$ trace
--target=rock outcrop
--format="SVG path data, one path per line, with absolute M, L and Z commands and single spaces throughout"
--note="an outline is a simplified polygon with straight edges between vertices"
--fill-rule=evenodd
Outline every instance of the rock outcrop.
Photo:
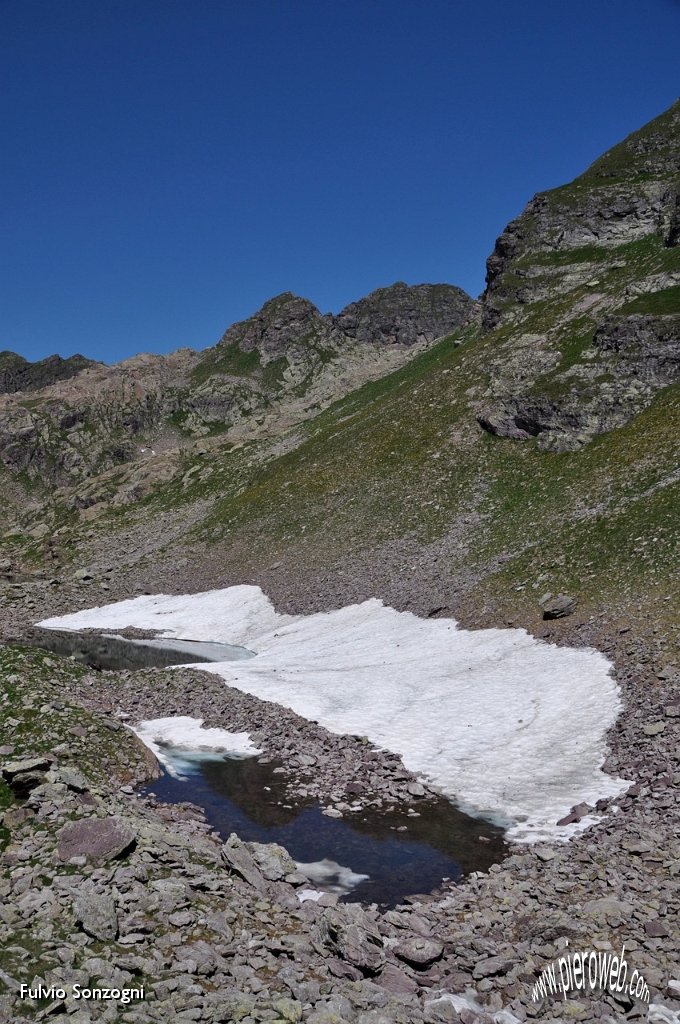
M 477 306 L 462 289 L 446 284 L 408 286 L 401 281 L 388 288 L 378 289 L 365 298 L 344 308 L 334 319 L 335 326 L 345 335 L 365 343 L 412 345 L 420 341 L 430 342 L 453 332 L 471 317 Z
M 0 393 L 32 392 L 48 386 L 58 381 L 73 377 L 88 366 L 94 365 L 93 361 L 77 354 L 65 360 L 56 354 L 39 361 L 31 363 L 16 353 L 5 351 L 0 353 Z
M 487 263 L 487 288 L 483 297 L 482 328 L 499 339 L 489 366 L 489 386 L 477 412 L 480 425 L 495 434 L 520 439 L 537 437 L 539 446 L 560 450 L 575 449 L 597 434 L 623 425 L 648 405 L 657 392 L 678 379 L 678 316 L 680 312 L 680 204 L 680 100 L 671 109 L 606 154 L 571 184 L 536 196 L 500 236 Z

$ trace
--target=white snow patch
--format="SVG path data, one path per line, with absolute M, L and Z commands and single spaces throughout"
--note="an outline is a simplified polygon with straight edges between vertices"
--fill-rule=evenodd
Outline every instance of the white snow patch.
M 202 729 L 203 719 L 197 719 L 187 716 L 176 716 L 143 721 L 130 728 L 154 754 L 172 776 L 182 779 L 197 772 L 199 763 L 208 760 L 222 760 L 226 757 L 237 758 L 256 755 L 262 752 L 251 743 L 248 732 L 233 733 L 217 728 Z
M 318 901 L 323 896 L 323 892 L 317 890 L 305 888 L 297 890 L 296 895 L 300 902 L 313 901 Z
M 596 650 L 558 647 L 536 639 L 522 629 L 462 630 L 450 619 L 421 619 L 408 612 L 400 613 L 375 599 L 327 613 L 294 616 L 278 614 L 259 587 L 244 585 L 192 595 L 151 595 L 45 620 L 39 626 L 63 629 L 138 627 L 163 631 L 164 639 L 183 637 L 242 646 L 258 655 L 242 662 L 202 664 L 197 667 L 220 674 L 228 684 L 260 698 L 278 703 L 334 732 L 366 735 L 373 744 L 400 754 L 408 770 L 423 774 L 463 808 L 508 824 L 508 837 L 516 841 L 567 840 L 579 827 L 556 828 L 554 824 L 576 804 L 619 795 L 630 783 L 601 772 L 606 753 L 605 734 L 622 709 L 608 659 Z
M 467 989 L 465 996 L 446 992 L 442 993 L 436 998 L 425 1001 L 425 1008 L 440 1009 L 445 1011 L 446 1005 L 449 1004 L 453 1006 L 454 1010 L 459 1013 L 466 1008 L 477 1013 L 482 1013 L 489 1016 L 497 1024 L 520 1024 L 519 1019 L 508 1010 L 492 1011 L 488 1008 L 481 1005 L 478 1000 L 476 989 Z

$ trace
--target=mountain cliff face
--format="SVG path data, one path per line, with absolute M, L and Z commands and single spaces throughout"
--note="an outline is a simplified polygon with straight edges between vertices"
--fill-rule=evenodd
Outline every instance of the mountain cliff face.
M 487 265 L 487 287 L 483 302 L 483 328 L 497 339 L 484 402 L 480 403 L 479 423 L 497 435 L 522 439 L 538 437 L 540 445 L 557 451 L 576 448 L 597 434 L 623 425 L 648 405 L 658 391 L 678 379 L 680 343 L 680 100 L 668 111 L 603 156 L 570 185 L 537 195 L 500 236 Z
M 360 301 L 347 306 L 334 319 L 335 325 L 342 333 L 363 343 L 414 345 L 419 342 L 429 342 L 452 333 L 470 318 L 473 312 L 469 298 L 462 290 L 450 285 L 422 285 L 409 287 L 402 281 L 389 288 L 379 289 Z

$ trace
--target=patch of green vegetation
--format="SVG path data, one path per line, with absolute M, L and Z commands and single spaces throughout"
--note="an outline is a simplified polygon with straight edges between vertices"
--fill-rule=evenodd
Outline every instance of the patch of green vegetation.
M 680 286 L 674 286 L 661 291 L 640 295 L 616 311 L 622 315 L 643 314 L 658 315 L 665 315 L 680 314 Z
M 538 266 L 554 266 L 558 267 L 591 262 L 604 263 L 611 261 L 612 250 L 602 246 L 588 245 L 574 248 L 527 253 L 517 260 L 517 266 L 521 267 Z
M 595 161 L 577 180 L 589 182 L 593 180 L 649 176 L 649 164 L 653 162 L 662 168 L 665 164 L 664 157 L 668 157 L 669 169 L 674 164 L 677 168 L 677 151 L 680 144 L 680 127 L 677 122 L 677 117 L 680 101 L 676 101 L 669 109 L 615 146 Z
M 103 720 L 78 704 L 74 694 L 88 674 L 88 669 L 69 660 L 40 650 L 18 646 L 0 647 L 0 664 L 2 712 L 0 723 L 0 745 L 10 744 L 14 749 L 12 758 L 44 754 L 65 746 L 60 759 L 74 762 L 94 783 L 105 783 L 114 768 L 119 775 L 125 775 L 138 754 L 133 736 L 118 727 L 116 731 L 109 729 Z M 75 726 L 83 730 L 83 736 L 72 733 Z M 19 723 L 10 727 L 5 724 L 9 720 Z
M 190 375 L 195 384 L 201 384 L 215 374 L 221 374 L 246 377 L 256 375 L 261 369 L 261 362 L 259 353 L 256 348 L 246 352 L 242 351 L 236 341 L 226 346 L 218 345 L 208 350 L 204 358 L 196 366 Z

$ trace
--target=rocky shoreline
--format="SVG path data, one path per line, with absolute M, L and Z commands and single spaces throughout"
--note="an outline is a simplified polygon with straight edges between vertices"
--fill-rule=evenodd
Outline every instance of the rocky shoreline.
M 552 641 L 600 646 L 615 663 L 625 709 L 610 734 L 606 770 L 632 780 L 627 796 L 600 807 L 601 821 L 568 844 L 512 848 L 504 861 L 452 888 L 384 913 L 326 895 L 317 902 L 299 903 L 291 865 L 279 848 L 220 841 L 192 805 L 157 806 L 139 799 L 134 787 L 150 776 L 150 762 L 122 722 L 169 713 L 204 716 L 206 724 L 249 731 L 270 758 L 281 761 L 291 796 L 306 792 L 342 815 L 348 780 L 362 784 L 350 803 L 414 804 L 435 796 L 408 790 L 421 784 L 393 757 L 378 755 L 360 737 L 338 737 L 277 707 L 273 730 L 261 702 L 228 688 L 207 672 L 95 673 L 36 651 L 1 647 L 7 698 L 1 747 L 4 764 L 29 755 L 50 759 L 25 803 L 12 798 L 7 784 L 2 825 L 9 841 L 1 855 L 2 1020 L 230 1021 L 303 1020 L 312 1024 L 473 1021 L 542 1019 L 607 1020 L 646 1018 L 647 1007 L 619 992 L 547 997 L 537 1006 L 531 992 L 542 971 L 568 948 L 618 953 L 625 943 L 627 961 L 645 977 L 655 1006 L 648 1019 L 673 1021 L 680 1012 L 680 929 L 677 914 L 680 898 L 680 743 L 677 687 L 672 668 L 658 669 L 645 639 L 632 639 L 628 627 L 610 628 L 607 642 L 598 623 L 564 623 L 551 629 Z M 115 989 L 143 984 L 145 1000 L 126 1006 L 108 1001 L 32 1003 L 17 999 L 16 986 L 36 980 L 46 988 L 99 982 Z M 113 821 L 132 842 L 115 856 L 74 853 L 65 862 L 59 852 L 67 823 Z M 47 715 L 51 732 L 38 728 Z

